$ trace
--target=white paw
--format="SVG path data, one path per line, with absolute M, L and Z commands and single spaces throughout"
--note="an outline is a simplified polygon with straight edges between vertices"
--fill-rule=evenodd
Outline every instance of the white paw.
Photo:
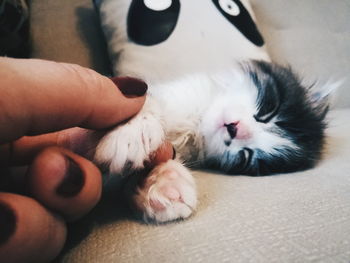
M 196 207 L 197 202 L 195 182 L 189 171 L 180 163 L 170 159 L 169 161 L 156 167 L 148 176 L 143 183 L 142 186 L 138 186 L 136 190 L 136 194 L 132 197 L 137 209 L 142 212 L 145 221 L 151 220 L 159 223 L 166 222 L 182 218 L 186 218 L 190 216 Z
M 149 160 L 150 154 L 156 150 L 162 144 L 164 137 L 164 132 L 160 122 L 159 121 L 152 112 L 147 112 L 143 111 L 127 123 L 117 127 L 102 138 L 97 146 L 94 158 L 94 161 L 100 164 L 107 165 L 111 173 L 122 173 L 125 167 L 131 170 L 136 170 L 144 167 L 144 161 Z

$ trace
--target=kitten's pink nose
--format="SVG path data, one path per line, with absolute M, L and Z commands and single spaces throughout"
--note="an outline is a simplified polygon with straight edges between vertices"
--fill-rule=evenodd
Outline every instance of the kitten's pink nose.
M 232 139 L 236 138 L 237 139 L 242 139 L 242 140 L 251 138 L 251 133 L 249 129 L 246 125 L 241 122 L 234 122 L 232 123 L 223 125 L 226 127 L 229 134 L 231 138 Z
M 236 137 L 237 131 L 237 127 L 236 127 L 238 123 L 232 123 L 228 124 L 224 124 L 224 125 L 226 128 L 232 140 L 233 139 Z

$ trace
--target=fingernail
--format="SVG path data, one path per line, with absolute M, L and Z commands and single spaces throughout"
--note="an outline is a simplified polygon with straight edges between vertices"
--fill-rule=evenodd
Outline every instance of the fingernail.
M 125 96 L 128 97 L 138 97 L 142 96 L 146 93 L 148 88 L 147 84 L 143 81 L 139 79 L 128 77 L 113 77 L 111 79 Z
M 176 156 L 176 151 L 174 147 L 173 148 L 173 155 L 172 159 L 175 160 Z
M 15 231 L 16 227 L 16 216 L 13 210 L 8 206 L 6 204 L 0 203 L 0 246 L 8 241 Z
M 73 160 L 68 157 L 66 161 L 66 170 L 65 175 L 62 182 L 61 183 L 56 189 L 56 193 L 61 196 L 64 197 L 72 197 L 78 194 L 81 190 L 84 184 L 84 178 L 83 173 L 81 169 Z

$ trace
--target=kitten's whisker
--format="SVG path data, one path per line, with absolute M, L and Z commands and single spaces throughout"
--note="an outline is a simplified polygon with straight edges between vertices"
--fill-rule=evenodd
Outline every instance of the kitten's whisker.
M 193 161 L 187 162 L 185 162 L 185 166 L 189 168 L 196 168 L 200 166 L 205 160 L 204 158 L 202 159 L 198 159 Z

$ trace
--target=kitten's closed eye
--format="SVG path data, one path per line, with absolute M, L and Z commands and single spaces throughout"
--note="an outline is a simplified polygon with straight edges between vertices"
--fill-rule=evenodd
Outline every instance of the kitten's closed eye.
M 271 119 L 277 115 L 280 105 L 281 98 L 279 93 L 274 79 L 267 77 L 266 78 L 260 77 L 259 79 L 257 72 L 251 70 L 250 76 L 254 84 L 258 90 L 257 103 L 256 101 L 258 113 L 253 116 L 257 122 L 266 123 L 270 122 Z M 269 72 L 264 72 L 264 74 L 272 74 Z
M 208 158 L 207 162 L 208 167 L 215 169 L 220 169 L 225 171 L 226 173 L 231 174 L 251 174 L 252 164 L 253 160 L 254 152 L 252 149 L 245 147 L 233 156 L 228 152 L 226 152 L 227 156 L 226 157 L 227 162 L 225 163 L 220 163 L 220 161 L 215 158 L 209 159 Z
M 240 170 L 242 172 L 246 171 L 250 165 L 252 159 L 253 153 L 253 152 L 251 149 L 247 148 L 243 148 L 242 150 L 238 152 L 239 160 L 238 164 L 236 166 L 236 170 Z

